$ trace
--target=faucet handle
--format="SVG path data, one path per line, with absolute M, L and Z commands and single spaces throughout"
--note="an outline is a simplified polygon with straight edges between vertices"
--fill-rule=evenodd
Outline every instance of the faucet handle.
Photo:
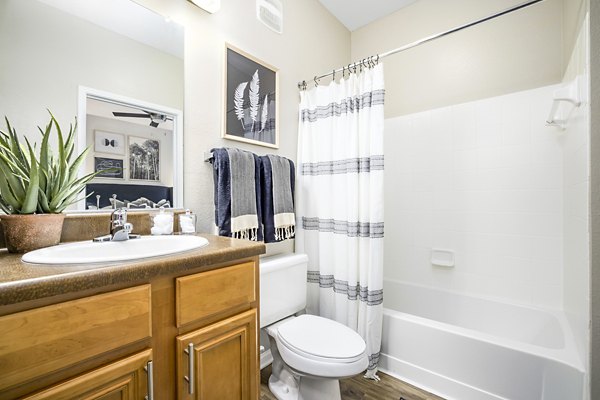
M 111 214 L 111 226 L 123 226 L 127 221 L 127 210 L 124 208 L 119 208 L 114 210 Z
M 93 240 L 97 242 L 106 241 L 122 241 L 130 239 L 139 237 L 139 235 L 129 235 L 133 229 L 133 225 L 131 223 L 127 223 L 127 210 L 124 208 L 118 208 L 111 213 L 110 232 L 109 234 L 101 237 L 96 238 Z

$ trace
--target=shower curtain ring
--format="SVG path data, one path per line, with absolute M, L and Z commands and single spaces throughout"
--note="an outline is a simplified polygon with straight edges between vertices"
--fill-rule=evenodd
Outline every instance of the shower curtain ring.
M 319 86 L 318 79 L 316 75 L 315 74 L 314 79 L 315 87 Z
M 335 77 L 336 71 L 335 68 L 332 73 L 333 77 L 333 81 L 335 81 Z
M 377 54 L 376 61 L 375 60 L 377 66 L 379 63 L 379 54 Z

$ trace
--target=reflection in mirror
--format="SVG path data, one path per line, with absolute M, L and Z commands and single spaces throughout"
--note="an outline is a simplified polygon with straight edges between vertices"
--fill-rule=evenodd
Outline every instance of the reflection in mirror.
M 99 175 L 86 186 L 86 193 L 85 210 L 112 209 L 122 207 L 133 209 L 169 208 L 180 203 L 181 194 L 177 185 L 177 166 L 175 161 L 177 145 L 182 141 L 176 141 L 176 127 L 180 126 L 180 114 L 156 105 L 144 104 L 138 101 L 130 100 L 126 103 L 113 97 L 110 99 L 88 90 L 85 95 L 85 142 L 91 147 L 83 174 L 100 171 Z
M 66 125 L 77 115 L 79 124 L 78 147 L 93 146 L 86 168 L 94 168 L 94 158 L 117 159 L 113 153 L 101 152 L 94 154 L 94 130 L 116 133 L 110 124 L 104 128 L 93 128 L 100 116 L 91 111 L 92 127 L 87 129 L 86 96 L 81 93 L 101 93 L 95 100 L 125 99 L 124 104 L 133 105 L 135 112 L 149 111 L 178 116 L 179 121 L 168 121 L 174 124 L 171 133 L 161 132 L 160 157 L 166 151 L 172 154 L 170 166 L 165 165 L 169 157 L 154 161 L 160 163 L 153 172 L 144 167 L 132 176 L 129 161 L 129 136 L 144 138 L 142 134 L 138 135 L 133 121 L 122 119 L 133 127 L 125 133 L 124 154 L 119 155 L 123 164 L 123 178 L 98 178 L 98 183 L 114 185 L 143 181 L 149 186 L 173 187 L 172 206 L 181 207 L 182 177 L 181 158 L 182 124 L 181 111 L 183 107 L 183 28 L 130 0 L 3 0 L 0 9 L 0 50 L 3 60 L 0 64 L 0 109 L 21 132 L 38 142 L 38 133 L 30 127 L 47 123 L 47 107 L 55 114 L 60 122 Z M 145 121 L 148 127 L 154 121 L 159 120 L 157 129 L 167 129 L 159 114 Z M 172 139 L 172 153 L 166 138 L 169 134 Z M 81 202 L 78 208 L 83 209 L 86 202 Z M 140 169 L 140 164 L 135 164 L 136 171 Z M 142 163 L 149 163 L 147 156 Z M 145 179 L 138 179 L 145 172 Z

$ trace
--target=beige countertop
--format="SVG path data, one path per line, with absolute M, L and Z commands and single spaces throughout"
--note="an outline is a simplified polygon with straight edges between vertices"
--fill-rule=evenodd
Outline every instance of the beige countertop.
M 145 282 L 162 275 L 183 274 L 187 271 L 202 269 L 209 270 L 211 266 L 235 260 L 256 256 L 265 252 L 265 247 L 263 243 L 202 234 L 209 241 L 208 245 L 198 249 L 170 255 L 127 262 L 62 266 L 58 265 L 54 266 L 22 263 L 20 254 L 10 254 L 5 249 L 0 251 L 0 306 L 42 299 L 49 297 L 89 290 L 96 290 L 103 287 L 120 286 Z

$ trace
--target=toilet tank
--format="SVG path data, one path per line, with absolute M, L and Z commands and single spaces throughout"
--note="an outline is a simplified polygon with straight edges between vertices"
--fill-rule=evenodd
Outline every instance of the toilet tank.
M 275 256 L 262 258 L 260 260 L 260 327 L 264 327 L 304 309 L 306 305 L 307 283 L 307 268 L 308 258 L 306 254 L 284 254 Z

